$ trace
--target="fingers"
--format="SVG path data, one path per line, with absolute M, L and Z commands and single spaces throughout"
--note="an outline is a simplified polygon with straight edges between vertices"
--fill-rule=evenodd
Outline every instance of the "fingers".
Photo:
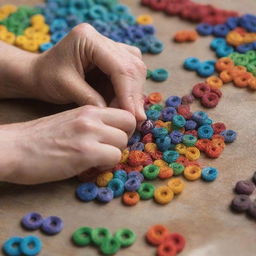
M 71 77 L 66 75 L 65 79 L 62 83 L 64 86 L 65 91 L 66 89 L 66 94 L 69 94 L 73 101 L 77 103 L 77 104 L 81 106 L 84 105 L 92 105 L 101 107 L 105 107 L 106 103 L 103 97 L 86 82 L 79 74 L 76 74 Z
M 86 42 L 85 52 L 86 58 L 90 61 L 110 77 L 112 83 L 121 108 L 122 108 L 132 113 L 138 121 L 144 120 L 146 117 L 144 111 L 142 100 L 143 88 L 146 76 L 146 69 L 145 65 L 141 59 L 141 54 L 137 48 L 129 46 L 124 46 L 123 44 L 117 43 L 101 35 L 94 29 L 87 25 L 83 25 Z M 82 27 L 78 28 L 82 30 Z

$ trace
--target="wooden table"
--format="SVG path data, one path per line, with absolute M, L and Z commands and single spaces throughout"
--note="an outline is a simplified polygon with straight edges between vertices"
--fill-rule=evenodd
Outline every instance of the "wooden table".
M 130 248 L 120 251 L 117 256 L 137 255 L 144 256 L 154 255 L 155 249 L 146 244 L 143 236 L 149 226 L 158 223 L 166 225 L 173 231 L 179 232 L 187 238 L 187 246 L 181 256 L 251 256 L 256 255 L 256 223 L 243 215 L 236 215 L 230 212 L 229 205 L 234 195 L 233 188 L 236 181 L 243 179 L 250 178 L 255 170 L 256 134 L 256 120 L 255 116 L 256 100 L 256 93 L 251 93 L 244 89 L 238 89 L 229 84 L 224 86 L 223 91 L 224 95 L 219 105 L 214 109 L 208 111 L 210 117 L 217 121 L 224 121 L 230 129 L 235 129 L 238 133 L 238 140 L 231 145 L 227 146 L 221 157 L 216 160 L 202 159 L 203 164 L 217 167 L 220 171 L 220 176 L 216 182 L 209 184 L 199 181 L 186 183 L 186 188 L 183 194 L 177 197 L 168 206 L 159 206 L 152 201 L 140 202 L 137 206 L 130 208 L 123 206 L 119 198 L 104 206 L 94 203 L 82 203 L 75 199 L 74 191 L 78 183 L 75 179 L 61 182 L 36 186 L 27 186 L 5 185 L 0 187 L 0 244 L 11 236 L 18 235 L 25 236 L 29 234 L 39 235 L 44 244 L 41 256 L 51 255 L 58 256 L 83 255 L 90 256 L 99 254 L 95 248 L 75 248 L 69 239 L 73 231 L 80 226 L 87 225 L 94 227 L 104 226 L 109 228 L 114 232 L 117 228 L 126 227 L 134 229 L 138 236 L 136 244 Z M 171 39 L 176 30 L 193 28 L 194 25 L 175 17 L 169 17 L 159 13 L 151 12 L 148 8 L 140 6 L 137 0 L 122 0 L 121 2 L 130 6 L 134 14 L 152 14 L 154 18 L 154 23 L 157 28 L 157 35 L 165 44 L 165 51 L 159 55 L 145 55 L 144 59 L 150 69 L 162 67 L 168 69 L 171 74 L 169 80 L 163 83 L 156 83 L 148 81 L 145 88 L 146 92 L 161 91 L 165 96 L 176 95 L 181 96 L 190 92 L 192 86 L 202 80 L 192 72 L 183 71 L 182 62 L 186 57 L 195 56 L 203 60 L 212 59 L 215 54 L 208 48 L 212 37 L 200 38 L 195 43 L 181 44 L 173 43 Z M 20 100 L 0 101 L 0 123 L 6 123 L 23 121 L 54 113 L 62 109 L 60 107 L 40 102 Z M 45 216 L 54 215 L 61 216 L 65 223 L 65 228 L 58 236 L 48 237 L 38 232 L 26 232 L 20 226 L 19 222 L 23 215 L 33 210 L 41 213 Z M 215 0 L 210 2 L 221 8 L 233 9 L 244 13 L 256 11 L 256 0 Z M 40 2 L 35 0 L 14 0 L 9 2 L 20 4 L 34 4 Z M 198 110 L 203 108 L 197 103 L 193 103 L 193 110 Z M 8 1 L 0 0 L 1 5 Z

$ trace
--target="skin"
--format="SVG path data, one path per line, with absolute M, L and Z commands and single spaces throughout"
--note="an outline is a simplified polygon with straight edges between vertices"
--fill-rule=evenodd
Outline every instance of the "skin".
M 146 118 L 143 108 L 143 86 L 146 75 L 146 68 L 141 59 L 141 53 L 137 48 L 114 42 L 98 33 L 93 27 L 87 24 L 80 24 L 71 31 L 66 37 L 50 50 L 42 54 L 29 53 L 0 42 L 0 98 L 32 98 L 59 104 L 76 103 L 82 107 L 28 122 L 0 126 L 0 139 L 1 143 L 0 154 L 0 180 L 23 184 L 34 184 L 65 179 L 79 174 L 91 168 L 107 169 L 112 167 L 119 162 L 121 155 L 121 150 L 125 148 L 128 138 L 133 132 L 136 126 L 136 121 L 142 121 Z M 105 92 L 111 91 L 113 86 L 115 99 L 110 106 L 119 106 L 120 109 L 107 107 L 105 99 Z M 90 73 L 97 73 L 97 78 L 101 77 L 101 91 L 91 82 Z

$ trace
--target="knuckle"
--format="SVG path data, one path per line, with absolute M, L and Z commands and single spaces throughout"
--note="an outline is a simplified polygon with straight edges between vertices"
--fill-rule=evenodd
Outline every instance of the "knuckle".
M 136 127 L 136 120 L 133 114 L 127 111 L 124 120 L 126 120 L 127 126 L 131 128 L 132 129 Z
M 91 116 L 95 117 L 96 113 L 97 115 L 98 109 L 96 106 L 88 105 L 87 105 L 82 107 L 81 106 L 80 116 L 85 117 Z
M 91 35 L 95 30 L 90 24 L 86 23 L 82 23 L 78 25 L 73 28 L 71 33 L 75 36 L 87 35 Z
M 137 57 L 142 58 L 142 54 L 139 48 L 134 46 L 129 46 L 134 53 Z

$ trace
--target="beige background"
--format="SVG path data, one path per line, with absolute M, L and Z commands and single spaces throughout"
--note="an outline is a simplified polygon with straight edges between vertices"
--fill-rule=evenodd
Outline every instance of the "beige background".
M 168 206 L 160 206 L 151 201 L 141 202 L 133 208 L 124 207 L 118 198 L 109 204 L 102 206 L 94 202 L 90 203 L 81 203 L 74 198 L 74 191 L 78 183 L 75 179 L 61 182 L 30 187 L 7 185 L 0 187 L 0 244 L 11 236 L 18 235 L 24 236 L 30 234 L 20 228 L 19 223 L 22 216 L 31 211 L 39 211 L 43 216 L 56 215 L 61 216 L 65 223 L 65 228 L 58 236 L 48 237 L 38 232 L 31 233 L 40 236 L 44 244 L 41 256 L 56 255 L 84 255 L 89 256 L 98 255 L 97 249 L 93 248 L 80 249 L 73 246 L 70 241 L 71 233 L 80 226 L 87 225 L 94 227 L 104 226 L 109 228 L 113 231 L 121 227 L 128 227 L 134 229 L 138 235 L 137 243 L 133 247 L 119 251 L 118 256 L 139 255 L 144 256 L 154 255 L 155 249 L 145 244 L 143 236 L 149 226 L 157 223 L 161 223 L 168 226 L 170 230 L 182 233 L 187 238 L 187 246 L 181 256 L 254 256 L 256 250 L 255 221 L 249 219 L 242 215 L 235 215 L 230 212 L 229 205 L 234 195 L 232 190 L 237 180 L 250 178 L 255 170 L 256 130 L 255 108 L 256 104 L 256 93 L 251 93 L 244 89 L 235 88 L 231 85 L 225 85 L 223 89 L 224 96 L 217 108 L 208 111 L 210 117 L 217 121 L 224 121 L 230 129 L 235 129 L 238 133 L 238 139 L 234 144 L 227 146 L 222 156 L 218 160 L 203 159 L 204 164 L 219 167 L 220 175 L 217 181 L 211 184 L 207 184 L 200 181 L 188 183 L 183 194 L 176 198 Z M 171 39 L 176 30 L 193 28 L 194 25 L 175 17 L 168 17 L 160 13 L 153 13 L 148 8 L 142 7 L 134 0 L 124 0 L 120 2 L 130 5 L 135 15 L 145 13 L 152 14 L 154 18 L 154 23 L 157 28 L 157 35 L 165 44 L 165 49 L 163 53 L 157 56 L 145 55 L 144 59 L 150 69 L 162 67 L 168 69 L 171 75 L 168 81 L 161 83 L 147 82 L 145 92 L 160 91 L 166 96 L 173 95 L 181 96 L 190 92 L 192 85 L 202 80 L 192 72 L 182 70 L 182 62 L 186 57 L 195 56 L 203 60 L 212 59 L 214 55 L 209 48 L 210 37 L 200 38 L 195 43 L 187 44 L 174 44 Z M 29 120 L 58 111 L 59 107 L 39 102 L 38 101 L 0 101 L 0 119 L 1 123 Z M 243 13 L 256 11 L 256 0 L 213 0 L 199 2 L 216 4 L 218 7 L 237 10 Z M 15 0 L 9 1 L 18 4 L 32 4 L 40 2 L 35 0 Z M 193 106 L 194 110 L 203 109 L 196 102 Z M 0 0 L 0 5 L 8 2 Z

